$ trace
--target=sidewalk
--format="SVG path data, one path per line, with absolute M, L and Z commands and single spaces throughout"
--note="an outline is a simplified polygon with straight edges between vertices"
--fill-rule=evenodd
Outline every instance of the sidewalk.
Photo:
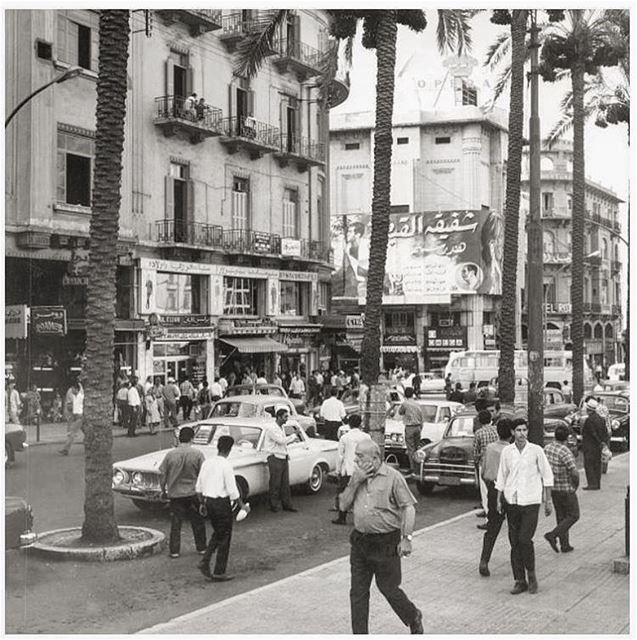
M 403 586 L 406 592 L 423 611 L 425 634 L 628 634 L 630 613 L 629 598 L 629 576 L 611 572 L 613 560 L 624 556 L 624 500 L 629 479 L 629 453 L 614 458 L 602 480 L 602 491 L 578 492 L 582 516 L 571 532 L 572 545 L 577 549 L 569 554 L 554 554 L 542 535 L 554 526 L 554 514 L 548 519 L 541 513 L 535 541 L 539 593 L 513 596 L 508 593 L 513 584 L 509 559 L 509 548 L 505 525 L 498 539 L 490 565 L 491 578 L 480 577 L 477 570 L 483 532 L 476 529 L 477 520 L 472 512 L 419 531 L 415 536 L 413 557 L 403 560 Z M 349 560 L 345 557 L 141 631 L 142 634 L 258 634 L 351 634 L 349 606 Z M 400 634 L 409 633 L 372 583 L 370 611 L 370 631 L 374 634 Z M 210 584 L 209 589 L 223 589 L 224 584 Z

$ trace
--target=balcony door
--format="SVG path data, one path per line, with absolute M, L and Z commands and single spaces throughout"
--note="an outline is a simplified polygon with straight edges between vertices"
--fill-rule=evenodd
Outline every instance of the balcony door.
M 178 118 L 182 113 L 184 99 L 193 92 L 193 76 L 192 69 L 189 62 L 189 55 L 172 51 L 166 63 L 166 93 L 168 100 L 172 100 L 173 115 Z
M 192 220 L 193 198 L 193 183 L 189 179 L 189 169 L 188 165 L 177 163 L 171 163 L 169 173 L 166 177 L 166 185 L 165 189 L 166 199 L 166 223 L 172 226 L 175 242 L 187 242 L 192 241 L 189 225 Z

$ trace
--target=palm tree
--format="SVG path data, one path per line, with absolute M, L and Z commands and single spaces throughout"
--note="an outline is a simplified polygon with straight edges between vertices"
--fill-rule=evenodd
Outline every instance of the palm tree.
M 130 26 L 128 10 L 101 10 L 99 20 L 99 67 L 97 84 L 96 139 L 92 211 L 90 226 L 90 264 L 86 305 L 87 328 L 86 362 L 83 373 L 85 383 L 84 425 L 85 439 L 85 518 L 82 529 L 82 539 L 97 543 L 116 541 L 119 536 L 115 518 L 112 488 L 112 367 L 116 289 L 116 263 L 121 191 L 122 157 L 127 88 L 127 68 Z
M 583 273 L 584 251 L 585 177 L 584 131 L 586 115 L 584 102 L 586 74 L 596 76 L 601 67 L 617 66 L 622 58 L 627 56 L 628 40 L 618 36 L 619 29 L 615 20 L 604 11 L 578 9 L 565 11 L 566 20 L 545 36 L 541 54 L 540 72 L 545 81 L 555 81 L 559 69 L 570 71 L 572 91 L 573 137 L 572 283 L 571 288 L 572 321 L 571 334 L 573 345 L 573 399 L 578 404 L 583 394 L 584 343 L 583 338 Z
M 380 371 L 380 331 L 383 284 L 387 251 L 390 205 L 392 141 L 392 119 L 393 115 L 397 25 L 402 24 L 417 32 L 421 31 L 428 25 L 424 12 L 419 10 L 390 10 L 328 10 L 331 35 L 338 40 L 353 41 L 360 20 L 363 30 L 362 42 L 364 47 L 376 50 L 377 64 L 374 145 L 374 170 L 372 205 L 372 227 L 363 342 L 362 340 L 361 377 L 363 382 L 370 387 L 367 402 L 377 393 L 371 387 L 377 384 Z M 441 50 L 452 49 L 461 53 L 470 46 L 469 19 L 473 13 L 463 10 L 438 10 L 437 44 Z M 249 75 L 255 73 L 274 39 L 277 26 L 285 19 L 281 10 L 260 33 L 252 36 L 252 42 L 247 38 L 239 48 L 238 70 Z M 370 427 L 373 439 L 383 448 L 384 443 L 384 412 L 378 411 L 378 422 Z

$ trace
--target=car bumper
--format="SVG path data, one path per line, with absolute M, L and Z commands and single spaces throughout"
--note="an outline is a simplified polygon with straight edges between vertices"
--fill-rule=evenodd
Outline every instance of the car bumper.
M 424 473 L 421 477 L 421 482 L 436 484 L 446 486 L 475 486 L 476 482 L 475 477 L 449 476 L 440 475 Z
M 162 498 L 160 493 L 154 490 L 149 490 L 141 488 L 127 487 L 113 487 L 113 491 L 126 497 L 157 503 L 168 503 L 168 500 Z
M 28 531 L 23 533 L 19 536 L 19 540 L 20 548 L 27 548 L 31 546 L 36 542 L 38 537 L 36 533 L 32 531 Z

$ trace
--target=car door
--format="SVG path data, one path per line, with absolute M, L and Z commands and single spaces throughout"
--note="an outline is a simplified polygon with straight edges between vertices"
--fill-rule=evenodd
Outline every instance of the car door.
M 308 480 L 310 473 L 310 448 L 300 429 L 295 425 L 288 423 L 284 426 L 286 436 L 295 438 L 288 444 L 290 485 L 300 484 Z

